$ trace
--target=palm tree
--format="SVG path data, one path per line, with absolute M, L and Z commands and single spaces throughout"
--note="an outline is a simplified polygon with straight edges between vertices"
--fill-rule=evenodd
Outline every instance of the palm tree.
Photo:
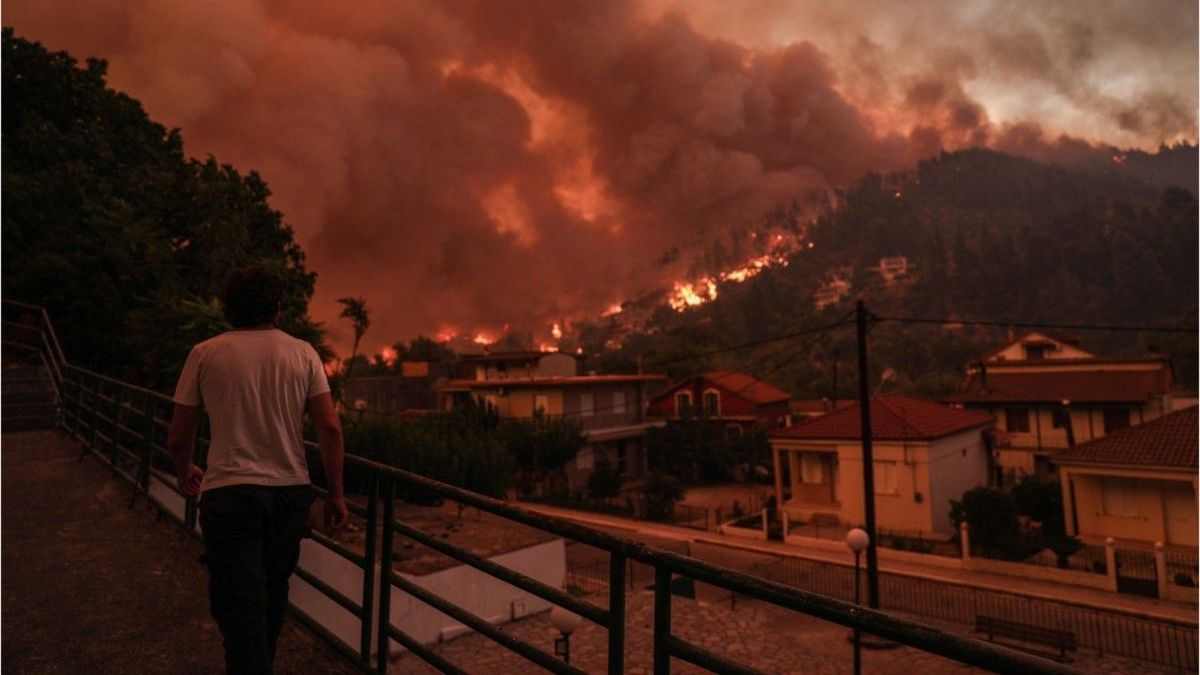
M 342 388 L 343 396 L 350 378 L 360 341 L 370 324 L 369 311 L 366 307 L 365 299 L 360 297 L 344 297 L 336 300 L 343 306 L 340 316 L 351 320 L 354 328 L 354 339 L 351 356 L 348 362 L 345 377 Z

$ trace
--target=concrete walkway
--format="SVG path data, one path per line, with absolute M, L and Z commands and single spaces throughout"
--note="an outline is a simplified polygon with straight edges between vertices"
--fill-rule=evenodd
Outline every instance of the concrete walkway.
M 1197 625 L 1198 610 L 1196 605 L 1118 594 L 1100 590 L 976 571 L 948 569 L 907 562 L 880 559 L 880 571 L 955 584 L 966 585 L 1109 610 L 1117 610 L 1152 618 L 1172 620 Z M 739 539 L 715 533 L 627 519 L 616 516 L 524 503 L 524 508 L 599 528 L 616 531 L 622 536 L 664 541 L 694 541 L 727 547 L 734 550 L 784 557 L 795 557 L 847 565 L 853 564 L 853 556 L 848 550 L 843 554 L 781 542 Z
M 79 447 L 53 430 L 4 434 L 0 441 L 2 468 L 2 577 L 0 595 L 4 673 L 126 673 L 174 675 L 208 675 L 224 672 L 220 633 L 207 613 L 206 572 L 198 560 L 201 544 L 167 518 L 157 521 L 154 510 L 140 497 L 132 510 L 127 508 L 132 488 L 93 457 L 78 463 Z M 358 672 L 313 635 L 289 621 L 280 640 L 276 672 L 292 674 L 333 674 Z

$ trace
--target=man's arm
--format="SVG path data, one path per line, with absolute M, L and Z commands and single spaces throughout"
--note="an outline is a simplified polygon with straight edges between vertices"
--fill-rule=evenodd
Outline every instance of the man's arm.
M 177 489 L 187 497 L 197 497 L 200 493 L 200 487 L 204 472 L 192 462 L 197 431 L 201 420 L 202 410 L 199 406 L 176 404 L 169 428 L 167 445 L 175 464 L 177 476 Z
M 331 530 L 336 531 L 344 527 L 348 521 L 349 513 L 345 502 L 343 488 L 344 445 L 341 424 L 330 393 L 326 392 L 308 399 L 308 407 L 313 420 L 318 439 L 318 445 L 326 478 L 328 494 L 325 499 L 325 523 Z

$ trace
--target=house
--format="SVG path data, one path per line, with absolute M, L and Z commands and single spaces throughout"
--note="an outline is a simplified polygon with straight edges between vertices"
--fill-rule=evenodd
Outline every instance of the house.
M 873 398 L 870 409 L 877 525 L 880 529 L 947 536 L 954 534 L 947 516 L 950 500 L 959 498 L 963 492 L 987 482 L 990 461 L 982 433 L 995 424 L 989 415 L 891 393 Z M 775 496 L 787 519 L 799 523 L 813 520 L 854 524 L 865 523 L 863 485 L 860 405 L 855 404 L 768 434 L 774 462 Z
M 510 370 L 507 377 L 492 379 L 461 379 L 448 381 L 443 388 L 448 408 L 454 408 L 470 398 L 494 407 L 502 418 L 531 418 L 536 414 L 565 417 L 579 423 L 585 443 L 566 468 L 567 490 L 574 493 L 584 489 L 597 461 L 603 458 L 616 467 L 626 479 L 637 479 L 647 471 L 643 440 L 649 427 L 660 426 L 665 422 L 647 420 L 648 391 L 660 389 L 667 382 L 664 375 L 543 375 L 536 372 L 530 377 L 516 378 Z
M 731 372 L 710 372 L 691 377 L 668 388 L 650 401 L 648 413 L 651 417 L 674 420 L 690 417 L 701 417 L 721 423 L 727 433 L 742 434 L 753 429 L 770 430 L 783 426 L 789 411 L 789 394 L 771 385 L 743 373 Z
M 1076 337 L 1031 332 L 969 365 L 963 390 L 956 400 L 968 409 L 983 411 L 995 417 L 998 430 L 992 439 L 997 456 L 993 484 L 1008 485 L 1024 474 L 1049 475 L 1055 471 L 1048 457 L 1054 452 L 1101 437 L 1116 430 L 1149 421 L 1171 411 L 1173 377 L 1169 361 L 1161 355 L 1101 357 L 1080 348 Z
M 1052 458 L 1059 470 L 1063 494 L 1064 514 L 1068 532 L 1090 542 L 1101 543 L 1107 538 L 1197 547 L 1197 515 L 1198 407 L 1190 407 L 1163 416 L 1138 426 L 1127 428 L 1055 453 Z
M 450 374 L 450 367 L 423 361 L 405 361 L 400 364 L 400 373 L 393 375 L 362 375 L 351 378 L 345 385 L 344 399 L 350 407 L 368 414 L 393 415 L 407 413 L 411 411 L 432 410 L 437 407 L 437 382 Z
M 575 355 L 558 352 L 526 351 L 515 351 L 464 355 L 460 357 L 457 377 L 461 379 L 488 380 L 511 379 L 527 379 L 533 377 L 572 376 L 581 374 L 581 358 Z

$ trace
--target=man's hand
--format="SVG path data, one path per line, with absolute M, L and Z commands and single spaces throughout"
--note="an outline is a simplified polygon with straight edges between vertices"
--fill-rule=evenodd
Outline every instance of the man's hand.
M 324 501 L 324 510 L 325 526 L 330 534 L 334 534 L 339 532 L 345 527 L 349 520 L 349 512 L 344 497 L 340 496 L 327 496 Z
M 204 471 L 194 464 L 189 464 L 187 470 L 177 475 L 177 488 L 186 498 L 194 498 L 199 496 L 202 480 L 204 476 Z

